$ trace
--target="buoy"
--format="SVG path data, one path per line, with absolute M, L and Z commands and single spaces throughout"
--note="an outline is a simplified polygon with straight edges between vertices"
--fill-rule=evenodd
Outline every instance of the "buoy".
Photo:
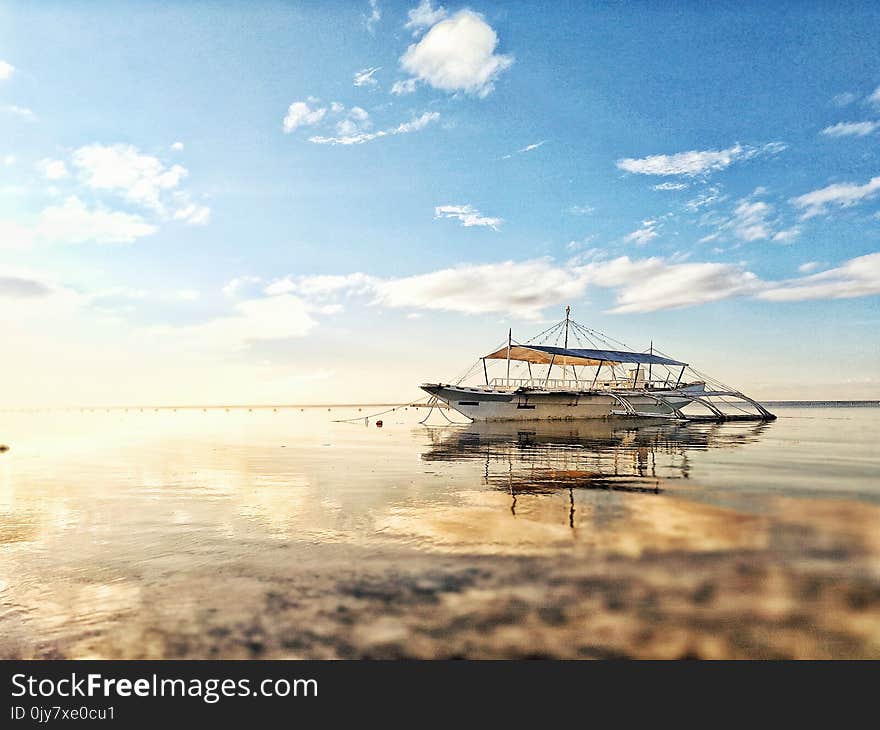
M 7 451 L 11 448 L 9 446 L 4 444 L 0 444 L 0 453 L 2 453 Z
M 376 422 L 376 426 L 380 429 L 383 425 L 383 421 L 381 420 L 377 420 Z

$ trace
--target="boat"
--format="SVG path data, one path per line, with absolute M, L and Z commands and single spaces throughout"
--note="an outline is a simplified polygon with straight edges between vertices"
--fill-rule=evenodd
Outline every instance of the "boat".
M 776 416 L 755 400 L 694 369 L 690 364 L 663 354 L 651 344 L 647 351 L 635 351 L 601 333 L 572 320 L 567 305 L 564 319 L 525 342 L 515 341 L 509 329 L 506 344 L 482 357 L 455 383 L 421 383 L 421 389 L 430 395 L 428 419 L 435 406 L 445 405 L 473 421 L 528 421 L 626 418 L 689 421 L 775 420 Z M 489 366 L 497 367 L 499 360 L 505 363 L 504 377 L 489 377 Z M 483 383 L 472 383 L 469 379 L 482 369 Z M 569 347 L 570 339 L 576 340 L 577 347 Z

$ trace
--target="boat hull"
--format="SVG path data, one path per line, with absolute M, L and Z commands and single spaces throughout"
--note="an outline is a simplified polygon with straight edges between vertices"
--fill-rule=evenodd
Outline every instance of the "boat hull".
M 620 417 L 623 407 L 618 399 L 600 392 L 522 391 L 508 391 L 437 384 L 423 384 L 422 389 L 474 421 L 516 421 L 606 419 Z M 633 394 L 626 396 L 626 400 L 639 415 L 669 418 L 673 413 L 669 407 L 651 397 Z M 682 408 L 690 402 L 686 397 L 665 395 L 662 391 L 656 391 L 674 408 Z M 703 386 L 694 387 L 694 395 L 698 395 Z

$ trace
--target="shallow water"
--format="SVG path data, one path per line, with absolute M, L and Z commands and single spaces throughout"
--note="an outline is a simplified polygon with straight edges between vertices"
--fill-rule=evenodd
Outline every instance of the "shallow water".
M 410 408 L 382 416 L 385 425 L 331 422 L 377 408 L 132 409 L 0 413 L 0 441 L 11 448 L 0 456 L 0 657 L 638 656 L 880 656 L 880 408 L 815 408 L 774 406 L 780 420 L 766 424 L 633 425 L 624 423 L 478 424 L 430 428 L 417 424 L 425 412 Z

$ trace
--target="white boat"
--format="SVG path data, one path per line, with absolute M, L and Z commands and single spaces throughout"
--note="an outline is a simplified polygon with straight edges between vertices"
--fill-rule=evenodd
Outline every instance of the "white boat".
M 509 331 L 506 345 L 480 358 L 463 377 L 454 383 L 423 383 L 420 387 L 431 396 L 431 405 L 443 403 L 474 421 L 515 421 L 623 418 L 647 418 L 681 420 L 772 420 L 776 417 L 755 400 L 696 371 L 687 363 L 659 353 L 652 345 L 647 352 L 632 351 L 601 334 L 570 319 L 570 308 L 566 307 L 566 318 L 527 342 L 516 342 Z M 504 377 L 489 377 L 489 366 L 505 362 Z M 468 378 L 478 372 L 482 363 L 483 383 L 469 383 Z M 570 337 L 591 347 L 569 347 Z M 519 371 L 511 377 L 511 367 Z M 554 345 L 545 344 L 556 337 Z M 541 345 L 533 341 L 543 337 Z

